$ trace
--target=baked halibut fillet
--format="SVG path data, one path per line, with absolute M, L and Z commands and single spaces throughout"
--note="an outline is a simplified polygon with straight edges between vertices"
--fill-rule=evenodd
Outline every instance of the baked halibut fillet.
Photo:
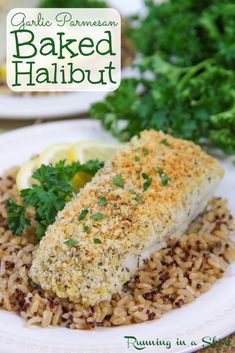
M 180 237 L 186 230 L 188 226 L 203 210 L 223 175 L 223 171 L 217 161 L 208 155 L 198 146 L 191 142 L 174 138 L 168 135 L 150 130 L 142 132 L 141 137 L 135 137 L 114 155 L 96 175 L 91 182 L 60 211 L 54 224 L 50 226 L 34 254 L 30 274 L 31 278 L 45 290 L 54 292 L 58 297 L 65 298 L 88 305 L 93 305 L 101 301 L 111 299 L 112 294 L 120 292 L 124 283 L 130 279 L 150 254 L 164 246 L 166 240 L 170 237 Z

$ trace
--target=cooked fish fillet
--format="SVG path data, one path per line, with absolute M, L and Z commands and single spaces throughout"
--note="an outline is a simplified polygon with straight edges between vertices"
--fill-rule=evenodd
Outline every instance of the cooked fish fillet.
M 85 188 L 59 213 L 54 224 L 50 226 L 35 253 L 30 273 L 33 280 L 41 285 L 43 289 L 51 291 L 61 298 L 68 298 L 72 301 L 93 305 L 101 301 L 111 299 L 112 294 L 120 292 L 124 283 L 129 280 L 150 254 L 165 245 L 165 241 L 170 237 L 180 237 L 190 224 L 203 210 L 223 175 L 223 171 L 216 160 L 212 158 L 191 142 L 173 138 L 169 135 L 152 131 L 144 131 L 140 138 L 136 137 L 112 157 Z

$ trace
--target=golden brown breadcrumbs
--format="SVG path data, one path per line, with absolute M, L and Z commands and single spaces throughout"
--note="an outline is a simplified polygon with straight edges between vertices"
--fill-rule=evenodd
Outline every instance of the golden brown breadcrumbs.
M 164 246 L 169 237 L 179 237 L 186 231 L 188 226 L 205 207 L 224 173 L 218 161 L 207 154 L 198 146 L 191 142 L 175 138 L 167 134 L 151 130 L 146 130 L 116 152 L 97 173 L 93 179 L 58 213 L 55 222 L 49 226 L 44 237 L 34 255 L 30 273 L 31 278 L 45 290 L 51 291 L 61 298 L 68 298 L 74 302 L 80 302 L 86 305 L 95 305 L 102 301 L 110 301 L 113 294 L 122 292 L 123 284 L 128 281 L 143 264 L 143 260 L 149 257 L 151 253 Z M 99 198 L 105 196 L 107 203 L 105 207 L 99 203 Z M 68 247 L 67 242 L 73 239 L 77 245 Z M 80 220 L 80 215 L 85 211 L 87 215 Z M 88 232 L 84 230 L 84 226 L 89 228 Z M 98 244 L 93 242 L 98 239 Z

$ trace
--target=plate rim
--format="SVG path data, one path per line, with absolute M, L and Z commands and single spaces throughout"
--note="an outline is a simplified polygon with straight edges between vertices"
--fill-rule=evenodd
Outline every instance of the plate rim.
M 42 136 L 47 131 L 60 131 L 67 127 L 68 130 L 75 126 L 82 126 L 84 132 L 87 129 L 98 129 L 102 130 L 101 124 L 98 120 L 84 119 L 80 119 L 78 120 L 72 120 L 52 122 L 48 122 L 40 125 L 36 125 L 24 127 L 19 129 L 4 133 L 0 135 L 0 148 L 7 149 L 8 147 L 8 142 L 12 143 L 12 141 L 16 144 L 18 139 L 21 140 L 30 135 L 32 139 L 34 135 Z M 0 345 L 4 344 L 5 351 L 1 351 L 1 353 L 6 353 L 14 351 L 15 347 L 19 345 L 19 338 L 15 338 L 14 336 L 10 336 L 0 328 Z M 42 346 L 46 347 L 45 352 L 50 352 L 57 353 L 56 347 L 47 346 L 43 343 L 41 344 L 33 343 L 34 348 L 33 352 L 40 353 Z M 201 348 L 202 348 L 201 343 L 193 348 L 189 348 L 180 351 L 181 353 L 192 352 Z M 224 330 L 227 332 L 221 332 L 221 334 L 216 336 L 219 338 L 225 337 L 233 332 L 235 327 L 228 330 Z M 117 353 L 119 348 L 120 347 L 116 346 L 112 347 L 105 351 L 106 348 L 104 346 L 104 352 L 112 353 Z M 24 347 L 20 353 L 27 352 L 29 347 L 29 343 L 22 338 Z M 89 346 L 89 344 L 86 348 L 86 353 L 94 353 L 94 345 Z M 226 308 L 227 311 L 229 309 L 235 312 L 235 300 L 232 304 L 231 308 Z M 63 348 L 57 352 L 68 353 L 68 348 Z M 103 352 L 103 348 L 101 347 L 95 351 L 97 353 Z M 215 313 L 215 317 L 222 313 L 218 312 Z M 119 352 L 122 353 L 125 351 L 123 347 Z M 120 328 L 113 328 L 111 329 L 116 331 Z M 78 349 L 73 352 L 80 352 Z M 144 323 L 138 325 L 141 327 Z M 123 326 L 127 328 L 131 326 Z M 16 315 L 13 312 L 12 315 Z M 147 352 L 151 350 L 145 350 Z M 224 312 L 221 314 L 225 315 Z

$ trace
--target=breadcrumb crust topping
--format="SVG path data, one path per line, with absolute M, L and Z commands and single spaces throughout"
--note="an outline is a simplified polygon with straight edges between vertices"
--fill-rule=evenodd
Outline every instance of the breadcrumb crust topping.
M 205 187 L 213 179 L 219 180 L 223 175 L 223 171 L 216 160 L 208 155 L 198 146 L 191 142 L 174 138 L 172 136 L 151 130 L 142 132 L 140 138 L 134 137 L 130 143 L 116 153 L 78 195 L 73 198 L 58 215 L 55 223 L 49 227 L 46 234 L 35 253 L 31 273 L 33 280 L 45 289 L 54 291 L 58 296 L 93 304 L 100 300 L 105 300 L 111 297 L 112 292 L 109 288 L 113 276 L 120 272 L 119 278 L 121 285 L 114 284 L 119 291 L 121 286 L 131 275 L 131 271 L 123 269 L 120 265 L 123 259 L 129 255 L 140 256 L 152 234 L 161 242 L 161 235 L 167 227 L 172 227 L 175 220 L 176 209 L 186 210 L 195 191 Z

